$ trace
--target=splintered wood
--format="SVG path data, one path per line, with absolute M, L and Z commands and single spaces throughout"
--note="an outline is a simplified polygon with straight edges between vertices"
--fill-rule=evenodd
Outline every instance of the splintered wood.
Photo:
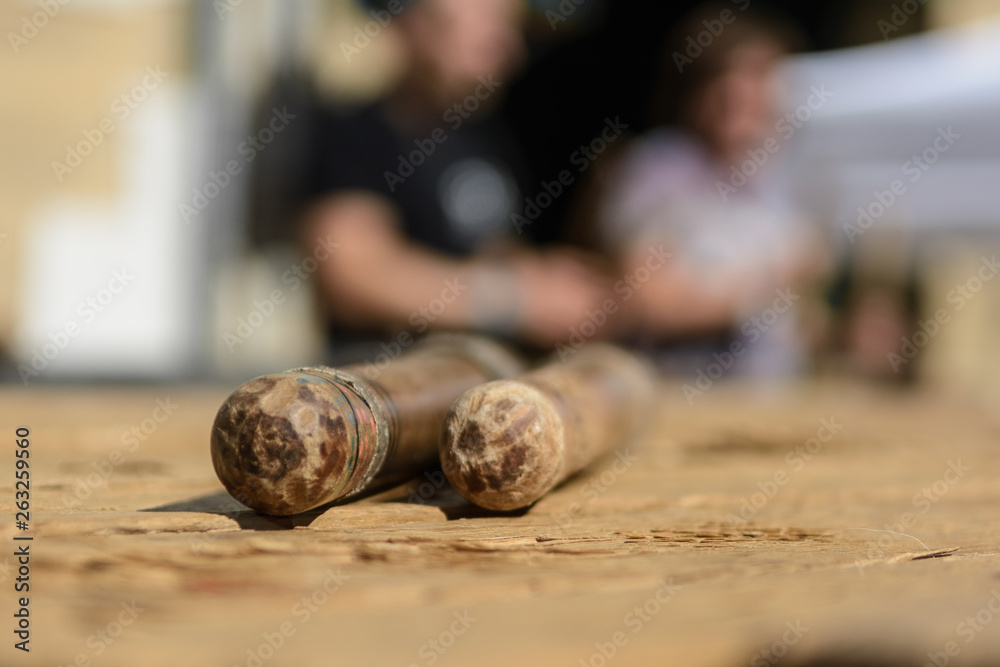
M 183 388 L 2 390 L 0 406 L 11 449 L 3 464 L 4 539 L 14 545 L 14 428 L 26 424 L 32 431 L 31 654 L 4 645 L 0 665 L 203 666 L 424 665 L 820 665 L 869 658 L 872 665 L 1000 665 L 1000 425 L 991 412 L 929 395 L 884 394 L 854 385 L 800 387 L 786 395 L 757 399 L 750 387 L 717 386 L 689 407 L 679 386 L 661 386 L 652 432 L 634 447 L 609 455 L 523 512 L 492 513 L 469 504 L 449 487 L 441 471 L 430 471 L 407 485 L 360 501 L 287 517 L 261 517 L 225 494 L 213 471 L 207 442 L 214 412 L 228 392 Z M 15 608 L 16 559 L 11 546 L 0 562 L 8 609 Z

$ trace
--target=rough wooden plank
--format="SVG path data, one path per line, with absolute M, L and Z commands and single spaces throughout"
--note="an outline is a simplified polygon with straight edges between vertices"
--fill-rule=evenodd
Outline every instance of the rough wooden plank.
M 827 385 L 757 400 L 748 387 L 718 386 L 689 407 L 678 386 L 664 386 L 656 429 L 627 459 L 608 458 L 520 514 L 490 514 L 467 505 L 432 475 L 376 496 L 286 519 L 260 517 L 221 493 L 206 452 L 208 426 L 225 390 L 0 390 L 2 423 L 33 428 L 33 477 L 36 481 L 32 582 L 33 648 L 29 661 L 3 647 L 2 664 L 68 665 L 76 658 L 100 665 L 367 665 L 652 664 L 749 665 L 773 648 L 788 654 L 780 664 L 804 665 L 827 654 L 884 653 L 883 665 L 921 664 L 955 642 L 949 665 L 999 663 L 1000 611 L 1000 459 L 995 453 L 999 422 L 988 411 L 929 395 L 884 394 L 860 387 Z M 156 400 L 169 396 L 180 408 L 130 451 L 123 451 L 123 435 L 149 417 Z M 6 456 L 0 468 L 0 506 L 11 517 L 13 466 Z M 808 628 L 792 645 L 782 646 L 788 627 Z M 101 474 L 117 450 L 125 461 Z M 15 531 L 8 521 L 0 530 L 8 544 Z M 0 571 L 9 588 L 11 556 Z

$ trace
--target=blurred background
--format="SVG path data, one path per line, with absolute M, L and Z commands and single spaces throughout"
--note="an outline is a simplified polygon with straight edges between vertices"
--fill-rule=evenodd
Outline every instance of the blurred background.
M 295 235 L 296 181 L 308 120 L 318 104 L 360 104 L 387 91 L 404 65 L 399 45 L 366 8 L 349 0 L 5 0 L 0 7 L 5 44 L 0 50 L 0 137 L 0 354 L 3 381 L 15 384 L 115 381 L 229 381 L 326 359 L 328 346 L 312 280 L 287 280 L 296 267 L 313 279 Z M 824 311 L 811 365 L 812 372 L 852 373 L 899 382 L 927 383 L 976 396 L 1000 394 L 1000 353 L 993 341 L 1000 328 L 1000 283 L 990 262 L 1000 243 L 1000 0 L 845 0 L 754 2 L 754 9 L 774 9 L 800 26 L 808 46 L 786 64 L 786 107 L 794 114 L 818 87 L 830 90 L 829 100 L 815 106 L 794 138 L 794 192 L 819 227 L 836 266 L 820 301 Z M 620 118 L 635 137 L 647 130 L 665 35 L 695 3 L 645 0 L 536 0 L 525 22 L 527 61 L 497 110 L 523 148 L 531 184 L 551 179 L 608 118 Z M 593 182 L 580 178 L 533 223 L 528 233 L 536 244 L 581 243 Z M 908 163 L 920 177 L 891 193 Z

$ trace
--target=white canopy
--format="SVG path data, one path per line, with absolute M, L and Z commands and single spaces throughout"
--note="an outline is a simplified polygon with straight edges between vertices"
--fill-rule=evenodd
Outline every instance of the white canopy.
M 812 209 L 839 228 L 858 223 L 867 212 L 876 225 L 906 225 L 918 231 L 1000 230 L 1000 21 L 990 21 L 967 27 L 930 33 L 870 46 L 798 56 L 787 64 L 788 107 L 791 112 L 808 99 L 813 89 L 826 89 L 831 97 L 813 110 L 797 132 L 795 147 L 799 189 Z

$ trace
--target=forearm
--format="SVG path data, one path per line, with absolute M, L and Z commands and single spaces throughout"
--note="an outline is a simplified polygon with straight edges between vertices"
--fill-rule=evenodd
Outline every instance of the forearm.
M 637 295 L 632 304 L 632 316 L 637 328 L 644 334 L 655 336 L 684 336 L 717 331 L 733 326 L 740 310 L 737 297 L 730 293 L 705 292 L 695 284 L 654 277 Z
M 440 328 L 477 329 L 477 319 L 483 319 L 482 308 L 473 307 L 477 292 L 487 284 L 491 290 L 511 291 L 511 280 L 505 278 L 505 273 L 485 260 L 461 261 L 412 244 L 398 234 L 393 209 L 375 197 L 362 194 L 349 194 L 331 198 L 313 209 L 308 228 L 311 234 L 334 244 L 337 249 L 330 261 L 324 263 L 318 273 L 319 288 L 341 321 L 356 325 L 394 327 L 419 326 L 424 323 Z M 516 295 L 494 295 L 492 307 L 501 308 Z
M 683 258 L 674 258 L 666 265 L 649 273 L 649 278 L 635 289 L 632 297 L 626 304 L 629 319 L 640 334 L 656 337 L 687 336 L 719 331 L 733 327 L 759 299 L 762 288 L 760 276 L 731 273 L 727 276 L 701 270 Z M 624 262 L 629 276 L 642 275 L 641 254 L 634 254 Z

